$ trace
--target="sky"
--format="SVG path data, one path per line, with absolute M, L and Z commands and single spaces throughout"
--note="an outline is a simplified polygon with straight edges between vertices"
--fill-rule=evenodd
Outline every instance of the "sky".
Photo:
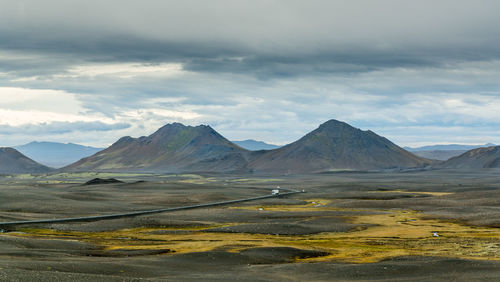
M 137 137 L 150 134 L 167 123 L 178 122 L 188 125 L 208 124 L 230 140 L 256 139 L 276 144 L 293 142 L 329 119 L 341 120 L 364 130 L 371 130 L 402 146 L 456 143 L 469 144 L 500 143 L 500 1 L 470 0 L 411 1 L 403 0 L 310 0 L 306 1 L 284 0 L 249 1 L 229 0 L 136 1 L 118 0 L 80 1 L 70 0 L 18 1 L 0 0 L 0 146 L 12 146 L 34 141 L 70 142 L 101 147 L 110 145 L 123 135 Z

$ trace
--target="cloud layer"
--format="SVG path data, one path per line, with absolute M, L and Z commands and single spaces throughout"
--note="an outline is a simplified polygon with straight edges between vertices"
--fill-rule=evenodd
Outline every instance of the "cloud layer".
M 177 121 L 189 124 L 208 123 L 230 139 L 253 138 L 281 144 L 293 141 L 330 118 L 343 120 L 363 129 L 371 129 L 402 145 L 416 145 L 434 143 L 499 143 L 498 125 L 500 76 L 500 19 L 495 11 L 500 10 L 499 1 L 250 1 L 109 1 L 1 1 L 0 24 L 0 135 L 5 146 L 39 139 L 62 140 L 100 146 L 107 145 L 123 135 L 147 135 L 165 123 Z

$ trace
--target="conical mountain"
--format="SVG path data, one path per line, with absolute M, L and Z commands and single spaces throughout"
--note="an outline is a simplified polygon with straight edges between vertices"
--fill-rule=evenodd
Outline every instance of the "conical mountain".
M 431 161 L 414 155 L 391 142 L 387 139 L 378 135 L 371 131 L 363 131 L 338 120 L 331 120 L 322 124 L 316 129 L 295 142 L 275 150 L 263 152 L 248 165 L 255 172 L 301 173 L 308 172 L 319 172 L 337 170 L 372 170 L 423 167 L 429 165 Z
M 482 168 L 500 168 L 500 146 L 491 146 L 489 147 L 479 148 L 470 150 L 466 152 L 459 156 L 454 157 L 450 159 L 443 163 L 440 167 L 447 168 L 479 169 Z
M 110 147 L 62 169 L 69 171 L 137 171 L 160 172 L 214 172 L 230 172 L 244 170 L 247 163 L 248 151 L 239 147 L 223 137 L 209 126 L 204 125 L 196 126 L 185 126 L 179 123 L 173 123 L 162 127 L 150 136 L 137 138 L 125 137 L 120 139 Z
M 27 173 L 43 173 L 50 172 L 52 169 L 46 166 L 40 164 L 27 157 L 15 149 L 8 147 L 0 147 L 0 173 L 4 174 Z

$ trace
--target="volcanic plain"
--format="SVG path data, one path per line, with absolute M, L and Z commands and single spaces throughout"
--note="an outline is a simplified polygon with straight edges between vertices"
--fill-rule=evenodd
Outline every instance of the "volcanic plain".
M 38 224 L 1 227 L 0 240 L 0 281 L 114 281 L 201 280 L 226 281 L 389 280 L 421 281 L 426 280 L 474 280 L 495 281 L 500 275 L 500 171 L 495 169 L 476 170 L 438 170 L 403 172 L 334 172 L 319 174 L 265 176 L 261 175 L 191 174 L 62 173 L 31 175 L 5 175 L 0 178 L 0 222 L 102 215 L 182 206 L 238 199 L 270 194 L 277 186 L 306 191 L 298 194 L 250 202 L 101 221 L 52 224 Z M 118 179 L 116 183 L 87 182 L 93 178 Z

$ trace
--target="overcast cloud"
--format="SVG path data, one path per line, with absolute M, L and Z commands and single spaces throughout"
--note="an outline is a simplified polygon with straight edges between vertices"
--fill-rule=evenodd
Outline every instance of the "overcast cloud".
M 70 1 L 0 1 L 0 145 L 11 146 L 34 141 L 64 141 L 105 147 L 124 135 L 138 136 L 148 135 L 164 124 L 175 121 L 193 125 L 209 124 L 232 141 L 251 138 L 284 145 L 295 140 L 328 119 L 342 120 L 362 129 L 370 129 L 401 145 L 421 145 L 439 143 L 500 143 L 500 30 L 500 1 L 402 1 L 398 0 L 364 1 L 201 1 Z

